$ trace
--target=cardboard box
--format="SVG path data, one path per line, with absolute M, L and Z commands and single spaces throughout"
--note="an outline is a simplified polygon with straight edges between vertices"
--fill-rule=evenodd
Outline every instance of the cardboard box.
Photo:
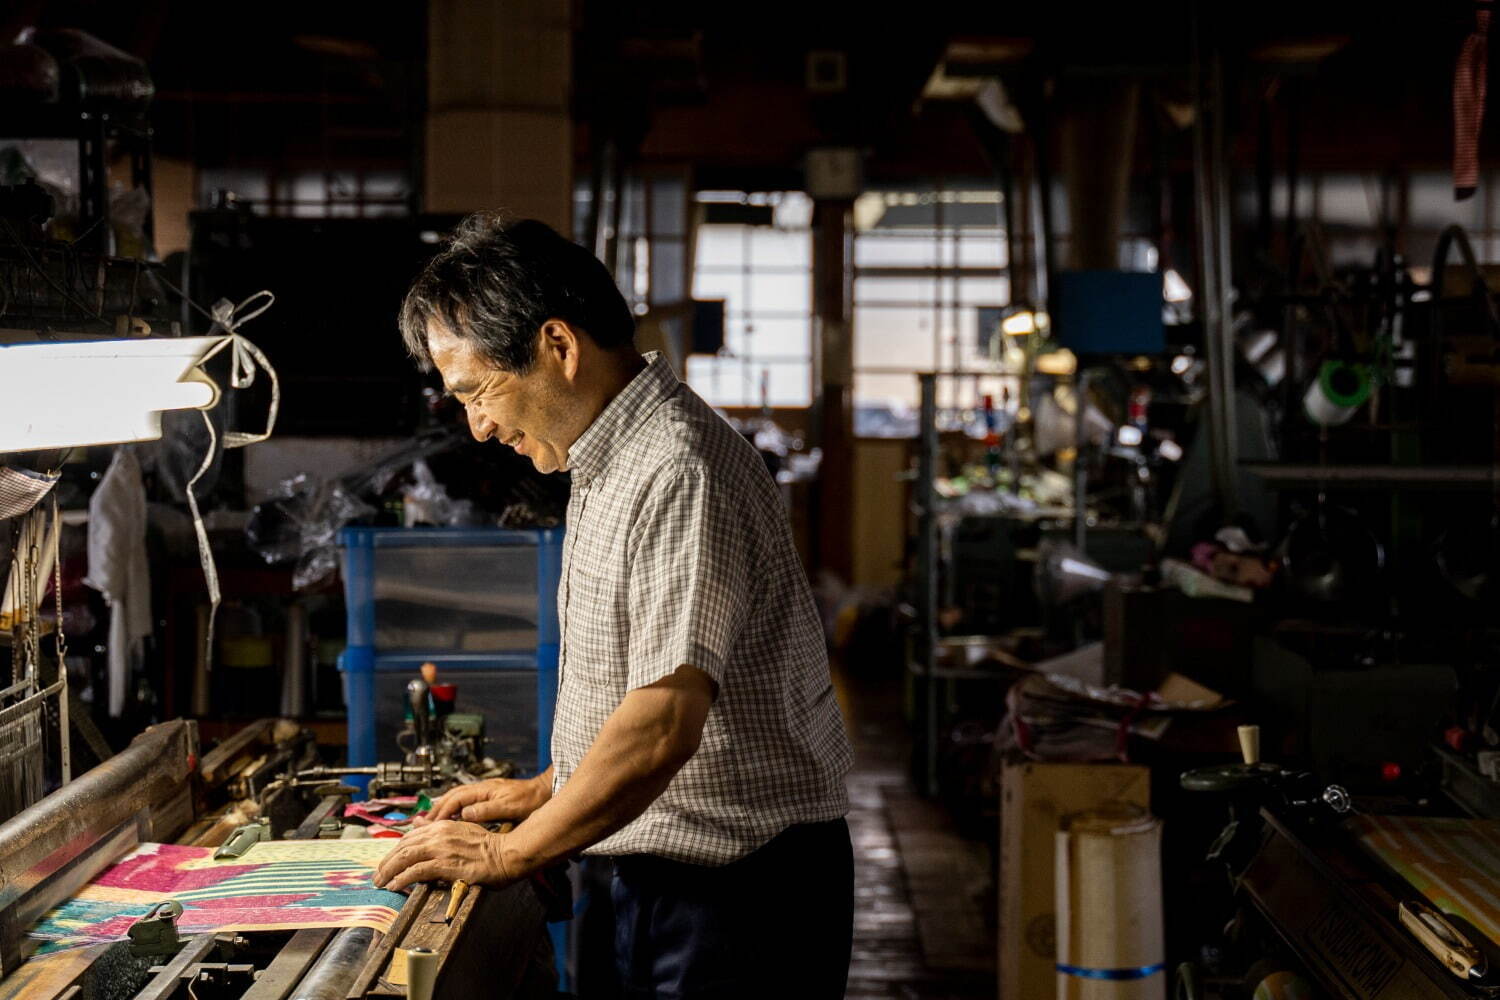
M 1006 765 L 1002 776 L 999 959 L 1000 1000 L 1051 1000 L 1056 997 L 1055 845 L 1061 817 L 1112 802 L 1130 803 L 1149 810 L 1149 769 L 1140 765 L 1051 763 L 1025 761 Z

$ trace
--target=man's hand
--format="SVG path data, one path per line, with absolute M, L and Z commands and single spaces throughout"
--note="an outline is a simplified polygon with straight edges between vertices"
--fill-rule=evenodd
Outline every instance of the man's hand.
M 386 855 L 373 878 L 376 887 L 396 891 L 418 882 L 463 879 L 471 883 L 500 887 L 518 879 L 507 873 L 501 859 L 501 847 L 505 834 L 492 833 L 473 823 L 452 821 L 430 823 L 426 828 L 408 833 L 395 849 Z
M 418 828 L 447 819 L 462 819 L 469 822 L 522 821 L 551 798 L 551 768 L 533 779 L 492 779 L 456 787 L 435 800 L 428 815 L 415 817 L 413 827 Z

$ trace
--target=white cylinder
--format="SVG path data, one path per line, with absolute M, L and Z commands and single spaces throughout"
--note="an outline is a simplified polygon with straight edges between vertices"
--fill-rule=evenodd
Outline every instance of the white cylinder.
M 405 948 L 407 963 L 407 995 L 410 1000 L 432 1000 L 439 966 L 439 955 L 433 950 L 421 947 Z
M 1357 411 L 1357 407 L 1341 405 L 1327 397 L 1321 384 L 1316 381 L 1304 392 L 1303 405 L 1305 413 L 1312 422 L 1321 426 L 1339 426 L 1349 421 Z
M 1058 1000 L 1165 1000 L 1167 991 L 1160 863 L 1161 823 L 1139 807 L 1120 804 L 1067 817 L 1057 835 L 1056 878 Z

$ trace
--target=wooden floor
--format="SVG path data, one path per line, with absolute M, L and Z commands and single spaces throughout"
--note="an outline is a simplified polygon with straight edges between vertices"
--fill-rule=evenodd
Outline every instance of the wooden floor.
M 989 849 L 957 834 L 941 808 L 916 795 L 908 782 L 906 760 L 910 745 L 894 686 L 841 677 L 840 691 L 857 757 L 849 782 L 851 809 L 849 817 L 855 855 L 855 917 L 853 950 L 847 999 L 930 998 L 934 1000 L 992 1000 L 997 995 L 993 921 L 986 920 L 984 893 L 989 863 Z

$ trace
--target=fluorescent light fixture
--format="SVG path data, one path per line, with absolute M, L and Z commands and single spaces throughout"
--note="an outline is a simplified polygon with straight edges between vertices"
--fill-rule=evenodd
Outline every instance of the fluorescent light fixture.
M 218 387 L 197 367 L 211 351 L 225 341 L 224 337 L 190 337 L 30 343 L 0 346 L 0 453 L 160 439 L 162 410 L 207 409 L 219 400 Z
M 1143 432 L 1134 425 L 1127 424 L 1121 426 L 1117 429 L 1116 438 L 1120 446 L 1133 447 L 1140 445 L 1143 439 Z
M 1186 302 L 1192 299 L 1192 291 L 1178 271 L 1169 268 L 1164 274 L 1164 297 L 1166 301 L 1176 303 Z

